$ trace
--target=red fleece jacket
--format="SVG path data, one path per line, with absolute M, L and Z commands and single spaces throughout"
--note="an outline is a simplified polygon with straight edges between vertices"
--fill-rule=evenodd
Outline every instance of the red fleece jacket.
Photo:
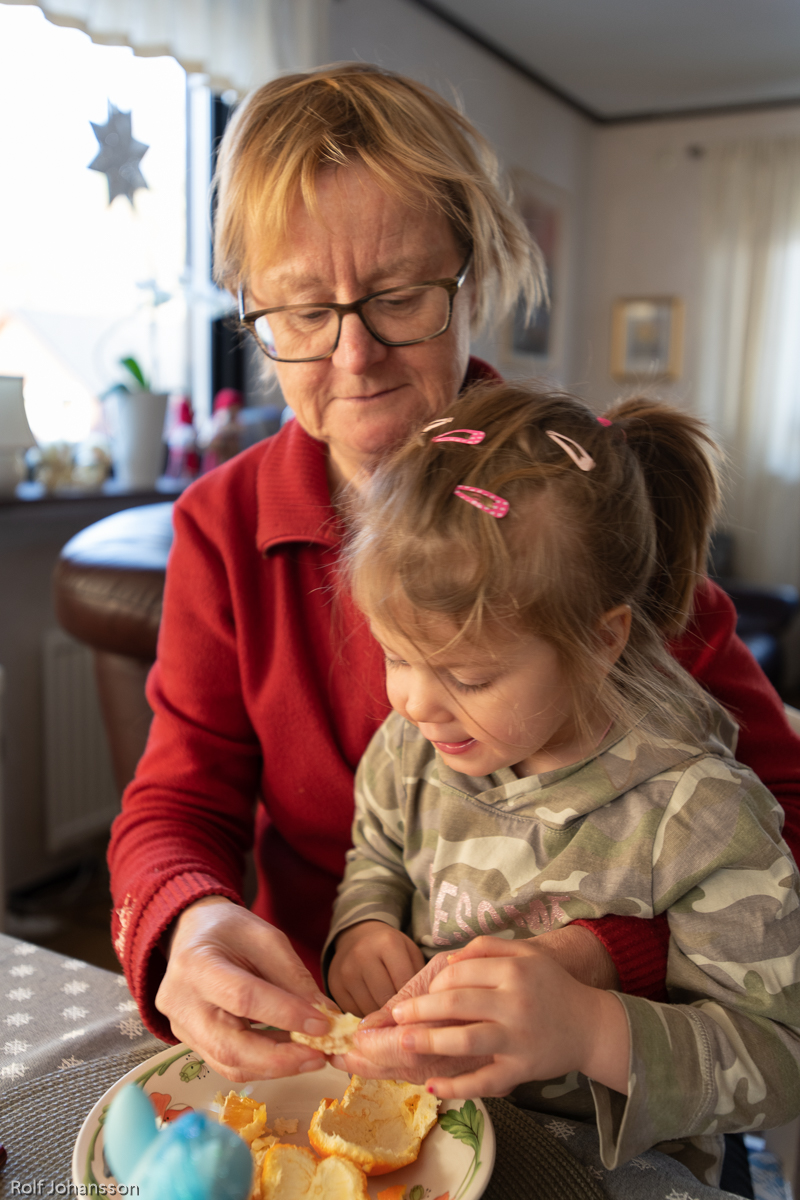
M 350 838 L 355 768 L 372 735 L 388 712 L 382 657 L 361 616 L 336 584 L 336 567 L 342 532 L 328 494 L 324 448 L 291 420 L 280 434 L 246 451 L 194 484 L 174 506 L 175 539 L 168 567 L 157 660 L 147 685 L 154 716 L 147 747 L 113 828 L 109 850 L 114 906 L 112 936 L 133 994 L 148 1026 L 160 1037 L 173 1041 L 167 1020 L 154 1008 L 154 997 L 166 965 L 159 939 L 187 904 L 213 893 L 241 902 L 243 861 L 254 839 L 258 886 L 254 912 L 285 930 L 307 966 L 319 976 L 319 957 Z M 673 649 L 680 662 L 741 720 L 738 757 L 756 771 L 786 808 L 786 840 L 800 858 L 800 742 L 786 724 L 781 702 L 734 631 L 734 606 L 716 586 L 707 582 L 698 589 L 694 622 Z M 665 922 L 609 917 L 585 923 L 605 944 L 617 966 L 623 990 L 659 997 L 665 976 L 668 933 Z M 494 376 L 492 369 L 473 360 L 468 378 Z

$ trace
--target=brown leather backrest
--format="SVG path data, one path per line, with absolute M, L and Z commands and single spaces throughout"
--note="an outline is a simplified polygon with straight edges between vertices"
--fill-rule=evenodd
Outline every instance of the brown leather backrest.
M 124 510 L 95 523 L 79 533 L 64 546 L 54 572 L 54 600 L 57 619 L 66 631 L 95 649 L 151 662 L 155 659 L 167 559 L 172 542 L 171 503 L 161 503 Z

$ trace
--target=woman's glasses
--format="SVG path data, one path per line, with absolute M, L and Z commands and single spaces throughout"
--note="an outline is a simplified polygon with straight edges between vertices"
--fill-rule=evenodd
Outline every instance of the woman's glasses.
M 370 334 L 380 343 L 390 346 L 412 345 L 435 338 L 446 332 L 450 325 L 454 299 L 465 280 L 472 258 L 471 252 L 456 277 L 391 288 L 371 294 L 349 304 L 326 303 L 288 305 L 245 313 L 243 287 L 238 290 L 239 319 L 254 336 L 263 352 L 273 361 L 302 362 L 321 360 L 332 356 L 339 343 L 343 316 L 353 313 L 358 316 Z

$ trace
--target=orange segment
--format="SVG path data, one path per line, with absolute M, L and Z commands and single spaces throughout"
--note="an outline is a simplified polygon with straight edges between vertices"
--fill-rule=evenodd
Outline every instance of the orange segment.
M 232 1091 L 221 1101 L 222 1107 L 219 1118 L 220 1122 L 235 1131 L 249 1144 L 264 1133 L 267 1120 L 266 1105 Z

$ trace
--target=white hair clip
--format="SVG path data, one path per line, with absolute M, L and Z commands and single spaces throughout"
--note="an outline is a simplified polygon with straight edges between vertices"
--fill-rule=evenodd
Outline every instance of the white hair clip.
M 596 464 L 594 460 L 579 443 L 570 438 L 548 429 L 545 434 L 562 449 L 582 471 L 588 472 L 595 468 Z
M 455 418 L 441 418 L 431 422 L 420 431 L 424 433 L 428 432 L 445 424 L 451 423 Z

